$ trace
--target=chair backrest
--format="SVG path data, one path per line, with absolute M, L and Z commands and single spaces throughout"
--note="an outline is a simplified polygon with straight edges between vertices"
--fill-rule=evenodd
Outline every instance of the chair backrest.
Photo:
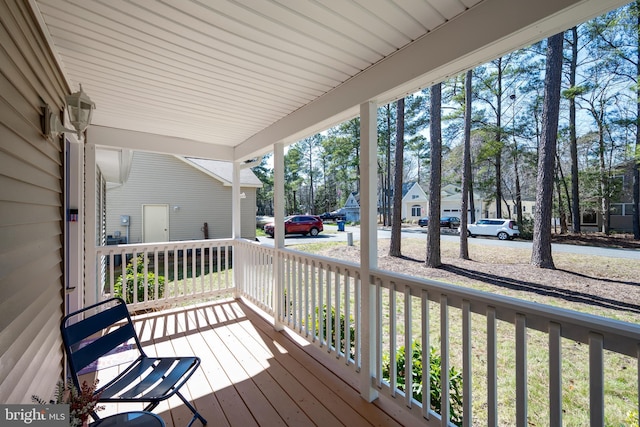
M 121 298 L 112 298 L 69 314 L 63 318 L 60 327 L 66 354 L 74 382 L 78 385 L 78 373 L 84 368 L 101 357 L 116 349 L 120 345 L 133 339 L 140 354 L 144 355 L 125 303 Z

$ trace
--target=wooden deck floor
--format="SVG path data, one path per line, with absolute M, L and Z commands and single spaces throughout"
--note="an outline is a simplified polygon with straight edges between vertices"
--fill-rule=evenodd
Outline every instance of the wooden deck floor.
M 416 421 L 399 411 L 390 403 L 380 399 L 368 404 L 345 379 L 336 376 L 285 333 L 275 331 L 268 322 L 241 301 L 229 300 L 142 315 L 134 317 L 139 336 L 148 353 L 160 355 L 198 355 L 202 360 L 201 369 L 190 379 L 184 393 L 208 421 L 209 426 L 231 426 L 235 427 L 266 426 L 395 426 L 412 424 Z M 164 419 L 168 427 L 186 425 L 192 416 L 178 398 L 173 398 L 153 410 Z M 102 417 L 113 413 L 142 408 L 132 405 L 110 405 L 98 414 Z M 98 372 L 107 375 L 110 367 Z

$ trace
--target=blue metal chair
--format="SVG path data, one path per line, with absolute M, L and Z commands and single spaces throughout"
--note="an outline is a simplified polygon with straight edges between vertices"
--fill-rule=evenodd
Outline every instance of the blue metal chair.
M 200 365 L 200 359 L 196 357 L 148 357 L 143 350 L 124 301 L 120 298 L 113 298 L 77 311 L 64 317 L 60 326 L 65 350 L 68 360 L 70 375 L 76 387 L 80 388 L 79 372 L 83 369 L 103 356 L 117 349 L 117 347 L 134 339 L 138 357 L 125 368 L 121 373 L 104 385 L 98 388 L 95 393 L 101 393 L 99 402 L 139 402 L 148 403 L 144 410 L 151 411 L 162 401 L 176 394 L 192 412 L 193 416 L 188 426 L 198 419 L 206 426 L 206 421 L 178 390 L 180 389 Z M 94 412 L 93 419 L 99 419 Z

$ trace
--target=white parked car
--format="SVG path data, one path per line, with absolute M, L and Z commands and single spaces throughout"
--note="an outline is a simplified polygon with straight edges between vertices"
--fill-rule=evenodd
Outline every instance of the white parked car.
M 519 230 L 515 221 L 508 219 L 481 219 L 472 224 L 468 224 L 467 227 L 468 236 L 472 237 L 481 236 L 495 236 L 502 240 L 512 239 L 519 236 Z

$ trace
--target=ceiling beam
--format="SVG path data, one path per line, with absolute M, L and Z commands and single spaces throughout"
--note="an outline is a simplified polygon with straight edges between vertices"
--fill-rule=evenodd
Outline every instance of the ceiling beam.
M 87 142 L 100 146 L 127 149 L 134 151 L 144 151 L 183 156 L 203 158 L 226 161 L 233 161 L 233 147 L 225 146 L 168 136 L 95 125 L 91 125 L 87 130 Z

